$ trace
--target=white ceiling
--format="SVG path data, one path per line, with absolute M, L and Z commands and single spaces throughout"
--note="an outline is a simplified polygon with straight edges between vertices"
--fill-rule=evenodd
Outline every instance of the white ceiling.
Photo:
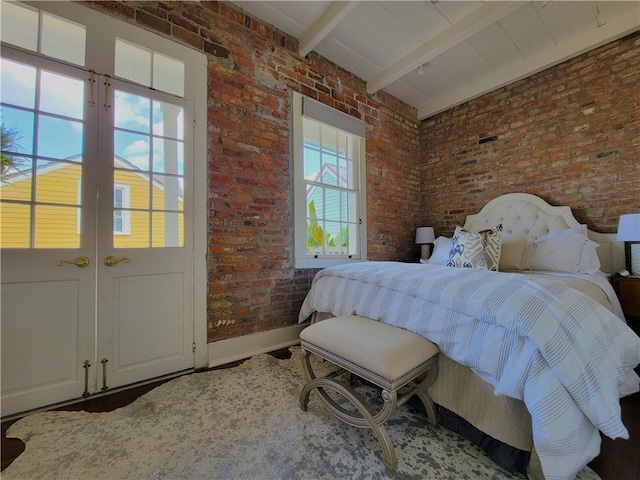
M 267 22 L 299 40 L 301 56 L 313 50 L 367 82 L 367 91 L 373 94 L 381 89 L 415 107 L 419 118 L 423 119 L 507 84 L 525 77 L 640 29 L 640 2 L 604 0 L 582 1 L 463 1 L 446 0 L 382 1 L 330 1 L 325 0 L 271 1 L 239 0 L 232 2 L 246 12 Z

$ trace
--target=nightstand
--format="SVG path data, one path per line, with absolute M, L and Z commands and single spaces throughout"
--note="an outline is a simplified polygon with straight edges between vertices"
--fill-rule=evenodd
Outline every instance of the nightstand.
M 640 277 L 623 277 L 618 275 L 614 275 L 611 280 L 615 291 L 619 299 L 628 324 L 639 336 L 640 334 Z

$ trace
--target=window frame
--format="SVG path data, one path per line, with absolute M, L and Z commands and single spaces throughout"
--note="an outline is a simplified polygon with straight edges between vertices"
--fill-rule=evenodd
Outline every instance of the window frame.
M 131 235 L 131 219 L 130 204 L 130 184 L 114 183 L 114 210 L 113 233 L 115 235 Z M 119 208 L 120 210 L 123 228 L 121 232 L 116 229 L 115 215 Z M 116 196 L 115 192 L 118 190 L 122 191 L 122 204 L 120 207 L 116 206 Z
M 292 175 L 293 203 L 293 222 L 294 268 L 323 268 L 340 264 L 367 261 L 366 180 L 366 153 L 365 136 L 343 127 L 350 124 L 361 123 L 355 126 L 365 131 L 365 123 L 332 108 L 314 101 L 296 92 L 291 92 L 290 99 L 291 111 Z M 342 131 L 352 137 L 358 144 L 355 149 L 354 164 L 354 176 L 355 184 L 353 190 L 356 194 L 357 214 L 359 221 L 357 227 L 357 255 L 341 254 L 319 255 L 308 254 L 306 245 L 307 233 L 307 181 L 304 177 L 304 140 L 303 117 Z M 304 105 L 309 101 L 313 102 L 314 111 L 321 112 L 317 115 L 305 115 L 303 111 Z

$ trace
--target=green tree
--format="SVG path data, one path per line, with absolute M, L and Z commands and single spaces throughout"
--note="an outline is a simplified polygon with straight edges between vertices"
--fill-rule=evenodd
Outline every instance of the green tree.
M 14 127 L 8 126 L 3 123 L 0 125 L 1 143 L 1 151 L 0 174 L 3 176 L 10 169 L 19 165 L 19 161 L 11 152 L 15 152 L 18 146 L 19 134 L 18 130 Z
M 309 214 L 310 220 L 307 226 L 307 247 L 319 247 L 323 245 L 323 241 L 326 246 L 333 247 L 341 246 L 346 248 L 348 245 L 348 227 L 344 227 L 338 234 L 334 235 L 328 232 L 324 233 L 322 228 L 319 224 L 313 199 L 309 204 Z

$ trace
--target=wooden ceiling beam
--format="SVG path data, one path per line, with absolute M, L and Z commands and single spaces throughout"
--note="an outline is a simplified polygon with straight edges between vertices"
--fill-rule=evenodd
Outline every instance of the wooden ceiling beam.
M 422 120 L 487 93 L 556 65 L 637 31 L 640 31 L 640 25 L 637 20 L 640 14 L 640 4 L 638 4 L 633 12 L 619 17 L 593 30 L 588 31 L 552 48 L 541 52 L 525 60 L 524 59 L 509 67 L 501 70 L 470 85 L 457 91 L 453 94 L 418 108 L 418 118 Z
M 299 54 L 304 57 L 311 52 L 358 4 L 358 0 L 350 0 L 348 1 L 335 1 L 304 35 L 299 39 Z
M 511 1 L 507 2 L 497 1 L 485 2 L 482 6 L 447 28 L 391 65 L 367 82 L 367 92 L 373 94 L 382 89 L 455 46 L 495 22 L 528 3 L 523 1 Z

